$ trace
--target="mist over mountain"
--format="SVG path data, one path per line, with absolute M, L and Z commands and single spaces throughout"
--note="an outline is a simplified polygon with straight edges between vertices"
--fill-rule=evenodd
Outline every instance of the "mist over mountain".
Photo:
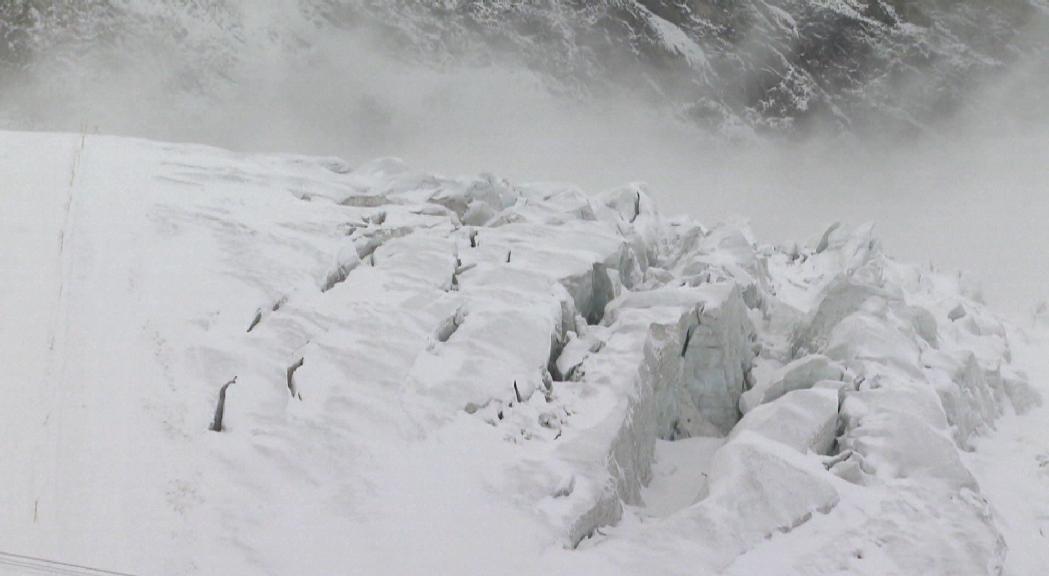
M 817 127 L 860 132 L 899 133 L 930 130 L 957 113 L 973 110 L 970 95 L 985 83 L 1000 80 L 1013 64 L 1045 51 L 1046 5 L 1040 0 L 967 1 L 919 0 L 781 1 L 567 0 L 371 1 L 283 0 L 264 4 L 232 0 L 143 2 L 134 0 L 6 0 L 0 6 L 0 56 L 5 76 L 40 85 L 33 97 L 53 98 L 50 104 L 58 106 L 85 82 L 127 79 L 128 74 L 148 71 L 159 87 L 175 94 L 219 99 L 230 94 L 230 83 L 251 86 L 266 70 L 332 65 L 331 58 L 388 58 L 446 68 L 495 66 L 537 74 L 545 89 L 585 101 L 611 94 L 641 98 L 681 119 L 718 131 L 804 132 Z M 355 102 L 364 113 L 370 104 L 382 113 L 382 94 L 372 94 L 379 102 Z M 193 105 L 176 98 L 188 113 Z
M 450 174 L 489 171 L 519 180 L 562 179 L 596 192 L 630 181 L 646 181 L 664 208 L 715 220 L 744 214 L 766 238 L 787 242 L 837 220 L 878 222 L 888 249 L 951 269 L 969 270 L 988 285 L 989 296 L 1018 311 L 1043 298 L 1047 265 L 1032 251 L 1015 251 L 1012 246 L 1048 243 L 1045 155 L 1049 154 L 1049 125 L 1043 104 L 1049 96 L 1049 10 L 1044 0 L 962 1 L 591 1 L 207 0 L 1 0 L 0 5 L 0 128 L 82 131 L 221 145 L 243 151 L 290 151 L 340 155 L 355 165 L 380 156 L 398 156 L 422 168 Z
M 1046 0 L 0 0 L 0 476 L 0 573 L 161 575 L 268 574 L 639 576 L 1031 576 L 1049 567 L 1049 180 L 1049 5 Z

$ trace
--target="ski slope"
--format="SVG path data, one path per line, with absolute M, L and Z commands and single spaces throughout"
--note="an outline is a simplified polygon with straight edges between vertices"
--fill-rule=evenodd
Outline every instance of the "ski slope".
M 966 293 L 955 277 L 898 262 L 883 253 L 871 227 L 827 230 L 806 247 L 759 244 L 744 225 L 705 226 L 690 218 L 662 216 L 644 187 L 635 183 L 595 196 L 555 183 L 511 183 L 490 175 L 454 178 L 418 173 L 393 158 L 352 167 L 336 159 L 281 155 L 247 156 L 213 148 L 98 136 L 0 132 L 0 386 L 0 551 L 136 574 L 944 574 L 1033 574 L 1048 563 L 1049 506 L 1039 504 L 1049 482 L 1049 436 L 1042 402 L 1049 370 L 1045 329 L 1011 326 Z M 214 426 L 221 388 L 226 387 L 220 427 Z M 0 569 L 21 573 L 0 555 Z

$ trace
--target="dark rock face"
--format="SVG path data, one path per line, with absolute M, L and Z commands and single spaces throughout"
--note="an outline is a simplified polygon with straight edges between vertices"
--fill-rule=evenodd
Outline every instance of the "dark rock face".
M 0 63 L 8 65 L 22 63 L 27 53 L 28 32 L 34 24 L 34 17 L 28 3 L 18 2 L 5 2 L 0 4 Z
M 34 52 L 59 42 L 68 43 L 71 47 L 98 40 L 108 31 L 112 31 L 118 24 L 120 11 L 108 0 L 0 0 L 0 65 L 8 68 L 28 65 Z
M 607 92 L 639 92 L 695 122 L 715 129 L 736 126 L 795 133 L 818 125 L 856 132 L 872 126 L 918 131 L 961 107 L 968 87 L 1006 68 L 1011 61 L 1047 47 L 1037 31 L 1045 31 L 1049 10 L 1042 0 L 839 0 L 831 2 L 807 0 L 300 0 L 297 7 L 309 26 L 356 33 L 366 29 L 395 55 L 442 65 L 453 63 L 512 63 L 548 76 L 552 89 L 583 98 Z M 130 23 L 123 33 L 162 33 L 188 49 L 209 51 L 203 62 L 228 66 L 247 45 L 232 46 L 186 34 L 187 19 L 205 20 L 208 27 L 228 32 L 228 43 L 242 42 L 242 17 L 251 9 L 234 0 L 217 0 L 180 8 L 180 17 L 164 22 L 165 9 L 136 14 L 127 4 L 103 0 L 0 0 L 0 65 L 23 66 L 35 50 L 111 38 L 117 22 Z M 304 29 L 276 38 L 285 48 L 310 44 L 312 30 Z
M 365 22 L 387 28 L 398 47 L 413 46 L 421 53 L 459 56 L 482 53 L 487 59 L 512 58 L 550 74 L 571 90 L 641 89 L 650 92 L 697 122 L 718 126 L 738 122 L 761 128 L 803 129 L 817 123 L 852 129 L 889 122 L 901 129 L 915 129 L 956 108 L 968 84 L 996 72 L 1025 51 L 1043 49 L 1024 40 L 1025 28 L 1045 25 L 1045 10 L 1026 0 L 994 2 L 933 0 L 843 0 L 837 3 L 808 0 L 646 0 L 632 1 L 469 0 L 456 2 L 364 2 L 352 10 L 322 12 L 332 23 Z

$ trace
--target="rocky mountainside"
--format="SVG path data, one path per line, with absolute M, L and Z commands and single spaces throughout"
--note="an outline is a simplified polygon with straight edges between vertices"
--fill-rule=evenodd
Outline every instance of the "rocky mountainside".
M 716 0 L 486 1 L 474 0 L 454 2 L 364 2 L 356 8 L 330 11 L 331 21 L 366 21 L 392 31 L 394 44 L 417 46 L 423 53 L 496 54 L 522 58 L 531 67 L 547 71 L 564 83 L 584 90 L 623 90 L 626 85 L 650 91 L 695 121 L 716 126 L 738 123 L 758 127 L 800 127 L 813 120 L 857 128 L 888 120 L 900 126 L 919 127 L 957 109 L 971 84 L 1001 70 L 1024 51 L 1034 49 L 1023 36 L 1028 29 L 1042 30 L 1045 8 L 1024 0 L 989 3 L 969 2 L 858 0 L 819 2 L 808 0 L 751 0 L 730 3 Z
M 632 184 L 591 197 L 568 185 L 512 183 L 493 176 L 449 178 L 419 173 L 392 158 L 354 167 L 333 158 L 239 155 L 218 149 L 95 136 L 0 133 L 0 180 L 7 186 L 0 227 L 0 251 L 0 383 L 6 395 L 0 406 L 0 551 L 143 574 L 855 574 L 998 575 L 1008 566 L 1044 566 L 1045 500 L 1016 501 L 1009 495 L 1045 493 L 1046 434 L 994 445 L 1001 421 L 1011 430 L 1044 421 L 1045 343 L 999 319 L 950 276 L 897 262 L 883 252 L 870 226 L 850 231 L 833 225 L 804 247 L 762 244 L 744 227 L 662 216 L 644 187 Z M 1006 455 L 1015 477 L 1002 479 Z
M 47 74 L 61 74 L 64 66 L 74 66 L 85 47 L 107 46 L 107 57 L 126 61 L 139 41 L 162 45 L 172 54 L 171 89 L 216 94 L 224 83 L 256 70 L 243 63 L 264 55 L 292 58 L 306 54 L 329 33 L 367 34 L 397 57 L 439 65 L 501 63 L 541 73 L 550 88 L 586 99 L 610 93 L 639 93 L 682 117 L 714 129 L 794 131 L 820 126 L 861 132 L 874 126 L 895 131 L 923 130 L 964 107 L 969 92 L 1027 55 L 1045 54 L 1046 4 L 1040 0 L 1005 0 L 997 2 L 930 0 L 747 0 L 733 3 L 719 0 L 448 0 L 423 2 L 399 0 L 290 0 L 261 7 L 242 0 L 214 0 L 206 2 L 142 2 L 135 0 L 7 0 L 0 4 L 0 60 L 10 69 L 31 66 L 39 59 L 62 63 Z

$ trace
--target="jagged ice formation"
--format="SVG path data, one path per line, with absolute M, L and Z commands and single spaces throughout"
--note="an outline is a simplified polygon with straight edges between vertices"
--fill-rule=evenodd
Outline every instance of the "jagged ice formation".
M 244 156 L 212 148 L 103 137 L 1 133 L 0 176 L 20 217 L 0 216 L 3 251 L 0 338 L 6 368 L 0 442 L 0 542 L 22 551 L 144 573 L 342 573 L 755 574 L 774 565 L 778 574 L 1000 574 L 1008 546 L 965 456 L 1005 413 L 1037 407 L 1040 398 L 1012 357 L 1016 332 L 961 289 L 955 278 L 897 262 L 882 252 L 871 228 L 831 228 L 812 247 L 792 249 L 757 242 L 746 227 L 661 216 L 645 186 L 634 184 L 591 197 L 568 185 L 512 183 L 490 175 L 456 178 L 418 173 L 392 158 L 352 167 L 339 160 L 292 156 Z

